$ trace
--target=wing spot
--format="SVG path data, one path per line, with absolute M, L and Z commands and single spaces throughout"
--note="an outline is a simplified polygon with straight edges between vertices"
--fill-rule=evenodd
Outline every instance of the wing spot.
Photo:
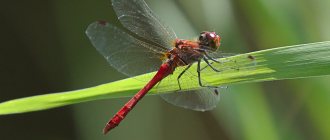
M 99 19 L 98 24 L 102 26 L 106 26 L 108 24 L 107 21 L 103 20 L 100 20 Z

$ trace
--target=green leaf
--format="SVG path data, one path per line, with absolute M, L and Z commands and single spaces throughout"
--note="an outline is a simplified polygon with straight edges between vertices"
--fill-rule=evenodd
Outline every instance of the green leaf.
M 218 86 L 220 85 L 246 83 L 287 79 L 303 78 L 314 76 L 330 75 L 330 41 L 322 42 L 282 47 L 238 55 L 220 59 L 218 60 L 224 62 L 214 66 L 222 71 L 219 73 L 206 70 L 202 74 L 207 83 Z M 89 88 L 79 90 L 57 93 L 47 94 L 29 97 L 7 101 L 0 104 L 0 115 L 20 113 L 42 110 L 68 105 L 89 101 L 104 99 L 132 96 L 146 84 L 146 82 L 141 82 L 150 80 L 155 73 L 155 72 L 146 74 L 109 83 Z M 178 87 L 171 86 L 173 82 L 167 82 L 170 80 L 164 80 L 162 83 L 162 88 L 158 88 L 157 91 L 151 90 L 149 94 L 158 94 L 176 91 Z M 200 88 L 198 84 L 194 83 L 183 87 L 184 90 L 191 90 Z M 172 77 L 177 77 L 179 72 L 175 72 Z M 196 69 L 196 65 L 192 65 L 192 69 Z M 206 65 L 203 63 L 202 67 Z

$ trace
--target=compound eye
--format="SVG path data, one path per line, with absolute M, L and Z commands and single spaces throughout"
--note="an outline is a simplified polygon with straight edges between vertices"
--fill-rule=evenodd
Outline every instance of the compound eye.
M 206 39 L 206 35 L 205 34 L 201 34 L 199 37 L 200 42 L 201 41 L 205 41 Z
M 216 37 L 215 33 L 211 33 L 209 34 L 211 38 L 215 38 Z

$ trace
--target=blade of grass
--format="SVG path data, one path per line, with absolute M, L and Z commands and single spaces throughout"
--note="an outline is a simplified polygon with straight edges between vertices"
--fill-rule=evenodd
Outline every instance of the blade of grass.
M 306 44 L 282 47 L 260 51 L 248 53 L 220 59 L 222 61 L 226 61 L 226 62 L 217 67 L 221 69 L 235 66 L 239 66 L 239 70 L 225 70 L 220 73 L 212 73 L 203 75 L 203 78 L 208 80 L 211 85 L 217 85 L 247 83 L 276 80 L 300 78 L 315 76 L 328 75 L 330 74 L 330 41 Z M 114 98 L 125 97 L 133 95 L 144 86 L 145 82 L 139 81 L 135 79 L 150 79 L 154 74 L 154 72 L 139 76 L 118 81 L 89 88 L 78 90 L 59 93 L 55 93 L 35 96 L 8 101 L 0 104 L 0 115 L 20 113 L 28 112 L 47 109 L 94 100 Z M 170 92 L 177 89 L 173 87 L 166 87 L 157 89 L 157 93 L 162 93 Z M 192 84 L 187 87 L 183 87 L 187 90 L 191 90 L 201 88 L 196 84 Z M 153 89 L 149 94 L 150 95 L 156 93 Z M 175 72 L 173 76 L 178 76 Z M 196 64 L 194 67 L 196 70 Z M 253 58 L 254 60 L 248 59 Z

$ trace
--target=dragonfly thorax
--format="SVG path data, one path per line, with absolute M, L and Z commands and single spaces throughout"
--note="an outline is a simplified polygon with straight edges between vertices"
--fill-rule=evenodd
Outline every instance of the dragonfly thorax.
M 175 64 L 175 68 L 177 66 L 185 66 L 191 64 L 200 60 L 204 57 L 205 52 L 203 51 L 201 51 L 200 46 L 198 41 L 176 39 L 175 43 L 175 47 L 167 53 L 166 54 L 167 58 Z

